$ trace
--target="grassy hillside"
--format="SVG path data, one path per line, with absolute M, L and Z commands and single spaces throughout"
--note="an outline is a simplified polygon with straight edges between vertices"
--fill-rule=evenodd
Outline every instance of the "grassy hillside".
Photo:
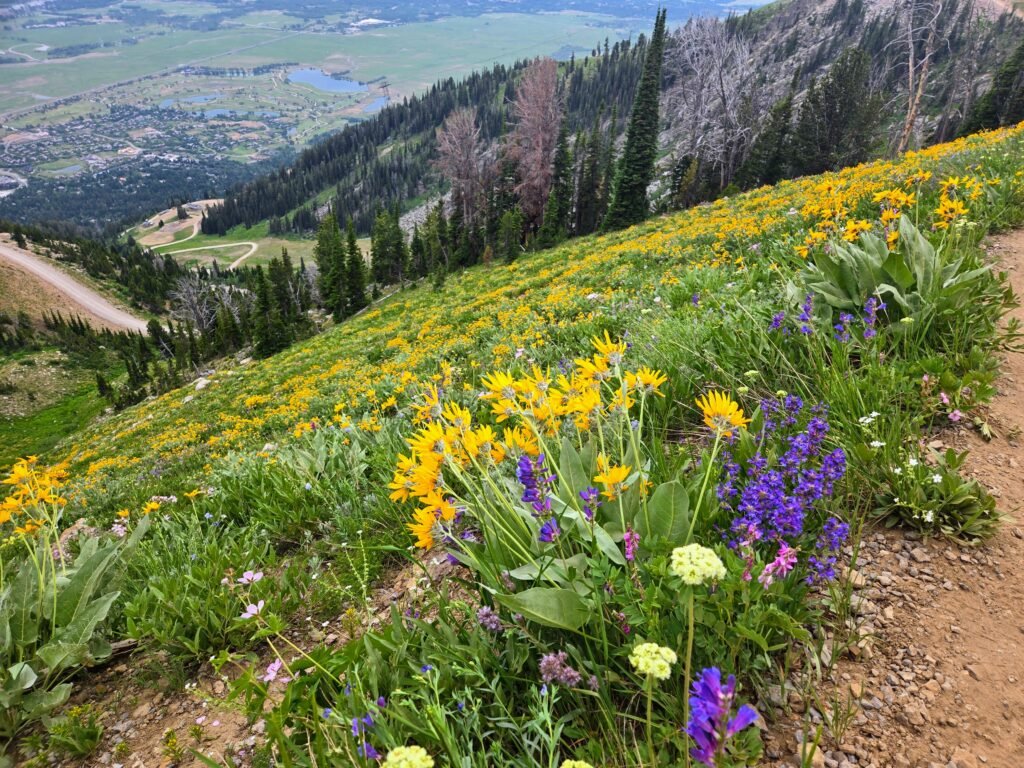
M 378 404 L 410 387 L 408 381 L 429 382 L 443 360 L 460 369 L 460 380 L 474 383 L 478 372 L 528 361 L 551 365 L 584 352 L 587 338 L 603 328 L 625 329 L 636 323 L 684 312 L 692 294 L 710 293 L 750 268 L 781 267 L 767 283 L 777 292 L 800 261 L 797 250 L 850 219 L 877 219 L 879 206 L 872 198 L 881 190 L 902 185 L 920 171 L 954 174 L 982 155 L 1011 167 L 988 170 L 1003 196 L 1020 187 L 1013 156 L 1021 131 L 1015 129 L 940 145 L 893 162 L 876 162 L 834 174 L 787 182 L 653 221 L 625 232 L 576 242 L 562 248 L 527 256 L 513 264 L 477 268 L 450 280 L 440 293 L 425 285 L 403 293 L 336 329 L 266 361 L 220 370 L 202 392 L 176 391 L 129 410 L 83 433 L 65 456 L 74 471 L 88 470 L 92 486 L 103 487 L 110 508 L 153 493 L 181 491 L 179 484 L 200 481 L 206 464 L 222 461 L 231 451 L 252 451 L 303 429 L 314 419 L 322 425 L 352 423 L 371 433 L 395 413 L 383 414 Z M 160 476 L 140 488 L 133 480 L 122 489 L 118 472 L 96 471 L 95 463 L 116 460 L 160 468 Z M 922 187 L 922 195 L 936 196 L 935 178 Z M 985 197 L 976 202 L 990 216 Z
M 249 717 L 265 719 L 266 750 L 287 765 L 371 764 L 377 754 L 393 753 L 386 765 L 552 766 L 572 756 L 574 767 L 680 765 L 690 744 L 679 728 L 685 722 L 707 765 L 727 747 L 735 765 L 757 764 L 761 740 L 755 728 L 721 737 L 687 701 L 690 682 L 737 674 L 736 705 L 750 701 L 771 720 L 768 687 L 783 683 L 792 668 L 814 687 L 845 648 L 864 641 L 850 626 L 850 591 L 835 579 L 854 560 L 863 527 L 882 518 L 931 534 L 978 540 L 999 525 L 991 495 L 958 471 L 963 455 L 930 451 L 922 438 L 952 425 L 983 427 L 1011 296 L 979 246 L 986 232 L 1024 222 L 1024 124 L 881 162 L 757 190 L 620 232 L 452 276 L 444 286 L 408 288 L 337 328 L 270 359 L 225 367 L 196 384 L 126 410 L 80 432 L 55 471 L 22 463 L 9 480 L 16 492 L 1 508 L 14 527 L 4 571 L 45 581 L 61 555 L 60 522 L 85 517 L 103 532 L 103 569 L 121 557 L 127 573 L 89 578 L 99 602 L 85 631 L 138 640 L 141 652 L 190 670 L 208 662 L 230 680 Z M 14 650 L 41 670 L 53 658 L 73 668 L 103 651 L 52 649 L 65 635 L 50 626 Z M 408 577 L 381 598 L 373 587 L 398 554 L 437 580 L 419 592 Z M 0 723 L 0 745 L 40 715 L 25 697 Z M 827 633 L 834 639 L 824 673 L 801 663 Z M 821 744 L 842 744 L 842 731 L 830 725 Z M 721 706 L 722 698 L 698 685 L 696 695 Z M 35 537 L 37 560 L 16 554 Z M 75 581 L 90 572 L 76 562 Z

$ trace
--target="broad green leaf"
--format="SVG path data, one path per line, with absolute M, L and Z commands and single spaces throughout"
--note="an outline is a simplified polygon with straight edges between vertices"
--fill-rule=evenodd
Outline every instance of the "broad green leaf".
M 676 479 L 662 484 L 657 487 L 648 502 L 646 514 L 641 510 L 635 520 L 635 527 L 641 538 L 641 543 L 646 539 L 663 538 L 673 543 L 681 543 L 685 538 L 690 526 L 689 497 L 687 488 Z
M 496 601 L 513 611 L 522 615 L 526 618 L 542 625 L 577 632 L 590 618 L 591 613 L 581 597 L 571 589 L 536 587 L 516 594 L 506 595 L 495 595 Z
M 589 479 L 579 454 L 569 438 L 564 436 L 561 446 L 559 461 L 559 466 L 561 478 L 560 491 L 561 498 L 568 504 L 572 504 L 578 492 L 588 487 Z

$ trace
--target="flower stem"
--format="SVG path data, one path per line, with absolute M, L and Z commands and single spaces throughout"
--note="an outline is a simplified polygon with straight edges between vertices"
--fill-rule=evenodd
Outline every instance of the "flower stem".
M 684 723 L 688 728 L 690 715 L 689 708 L 689 691 L 691 683 L 691 666 L 694 632 L 694 591 L 690 588 L 688 598 L 688 626 L 687 645 L 684 666 L 684 681 L 685 685 L 684 698 Z M 688 749 L 685 752 L 685 762 L 686 768 L 690 768 L 690 753 Z
M 657 765 L 653 742 L 652 729 L 652 711 L 653 683 L 654 679 L 652 675 L 647 675 L 646 686 L 646 733 L 649 761 L 652 766 Z

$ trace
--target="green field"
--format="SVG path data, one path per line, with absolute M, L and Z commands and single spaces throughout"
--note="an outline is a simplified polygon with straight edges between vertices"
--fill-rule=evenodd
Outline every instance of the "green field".
M 498 14 L 415 23 L 351 34 L 332 32 L 270 29 L 271 13 L 245 20 L 265 26 L 230 27 L 209 32 L 155 27 L 132 27 L 119 23 L 36 29 L 15 28 L 0 32 L 0 49 L 14 49 L 40 60 L 0 67 L 0 111 L 31 107 L 45 100 L 67 97 L 160 73 L 191 63 L 222 67 L 248 67 L 281 62 L 297 62 L 331 71 L 348 71 L 354 78 L 366 81 L 387 77 L 393 94 L 406 95 L 420 91 L 442 77 L 459 77 L 496 62 L 550 53 L 566 45 L 589 49 L 600 40 L 630 36 L 646 26 L 647 20 L 630 21 L 606 16 L 567 13 L 542 15 Z M 58 47 L 91 43 L 115 44 L 72 58 L 48 60 L 40 46 Z M 296 85 L 292 89 L 309 91 L 319 98 L 332 101 L 334 95 Z M 118 44 L 125 39 L 137 39 L 134 45 Z M 46 20 L 32 16 L 26 23 Z M 169 4 L 149 3 L 153 7 Z

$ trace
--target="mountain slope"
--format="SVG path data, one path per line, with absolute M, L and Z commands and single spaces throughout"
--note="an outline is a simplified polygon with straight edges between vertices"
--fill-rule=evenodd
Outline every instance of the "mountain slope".
M 198 391 L 176 390 L 117 415 L 79 435 L 65 456 L 75 475 L 84 475 L 86 495 L 103 488 L 93 513 L 149 498 L 154 493 L 175 494 L 246 455 L 273 448 L 273 444 L 332 424 L 372 438 L 383 430 L 381 447 L 390 455 L 400 448 L 395 431 L 404 431 L 409 410 L 408 393 L 417 381 L 426 387 L 441 364 L 450 366 L 440 380 L 446 383 L 454 376 L 471 387 L 479 371 L 529 361 L 556 367 L 564 355 L 585 350 L 587 338 L 605 328 L 627 329 L 634 323 L 684 311 L 692 296 L 723 287 L 744 264 L 794 264 L 794 250 L 856 219 L 878 217 L 874 195 L 927 171 L 936 177 L 918 188 L 918 194 L 934 201 L 940 175 L 957 175 L 985 158 L 992 185 L 1017 198 L 1024 192 L 1024 125 L 911 153 L 897 162 L 876 162 L 834 174 L 786 182 L 650 222 L 615 235 L 577 240 L 563 247 L 522 258 L 511 265 L 474 268 L 450 280 L 440 292 L 424 286 L 398 295 L 332 330 L 264 361 L 227 367 L 209 378 Z M 971 205 L 986 207 L 984 197 Z

